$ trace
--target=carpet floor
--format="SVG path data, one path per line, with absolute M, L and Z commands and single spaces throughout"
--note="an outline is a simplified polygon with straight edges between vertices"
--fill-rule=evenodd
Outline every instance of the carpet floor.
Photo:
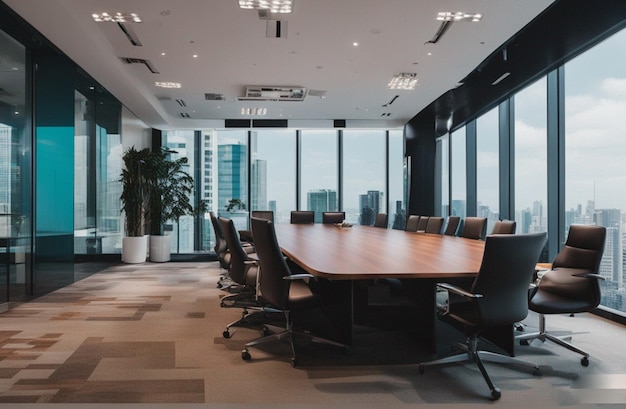
M 245 343 L 260 336 L 256 328 L 236 328 L 229 339 L 222 336 L 225 326 L 242 315 L 238 308 L 221 308 L 219 299 L 228 293 L 216 287 L 221 272 L 217 263 L 170 262 L 165 264 L 115 265 L 66 287 L 0 314 L 0 405 L 5 408 L 114 408 L 129 407 L 154 408 L 280 408 L 389 407 L 478 408 L 492 406 L 530 408 L 574 407 L 587 408 L 626 407 L 626 331 L 622 326 L 590 314 L 548 317 L 548 327 L 565 333 L 574 332 L 573 343 L 592 354 L 590 366 L 582 367 L 578 355 L 546 342 L 517 347 L 516 357 L 540 364 L 543 376 L 535 376 L 527 370 L 486 363 L 490 376 L 503 393 L 498 402 L 489 401 L 489 391 L 477 368 L 468 363 L 426 369 L 423 375 L 418 374 L 417 363 L 431 359 L 407 334 L 391 329 L 356 327 L 354 345 L 347 355 L 335 347 L 298 341 L 298 367 L 290 365 L 291 352 L 287 343 L 274 343 L 251 349 L 252 360 L 242 361 L 241 351 Z M 531 331 L 537 317 L 531 314 L 525 321 Z

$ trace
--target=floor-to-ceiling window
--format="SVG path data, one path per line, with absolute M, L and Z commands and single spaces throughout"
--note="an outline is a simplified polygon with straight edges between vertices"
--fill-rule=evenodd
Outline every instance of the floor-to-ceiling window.
M 274 218 L 276 223 L 289 223 L 291 211 L 296 209 L 296 130 L 252 130 L 251 135 L 251 148 L 250 163 L 251 181 L 250 185 L 251 193 L 251 210 L 270 210 L 274 212 Z
M 386 213 L 385 180 L 386 171 L 385 160 L 385 130 L 344 130 L 343 135 L 343 209 L 346 214 L 346 221 L 357 224 L 368 225 L 373 225 L 377 213 Z
M 450 189 L 451 193 L 450 204 L 450 214 L 461 217 L 466 217 L 467 201 L 467 183 L 466 178 L 467 174 L 466 163 L 466 128 L 463 127 L 450 134 L 450 181 L 451 185 Z
M 495 222 L 499 217 L 499 132 L 498 109 L 494 108 L 477 119 L 477 138 L 476 142 L 477 152 L 476 162 L 477 166 L 476 180 L 477 184 L 477 216 L 488 218 L 487 232 L 491 231 Z
M 195 141 L 195 132 L 190 130 L 163 131 L 162 138 L 162 145 L 171 151 L 170 156 L 170 160 L 176 160 L 182 157 L 187 158 L 187 165 L 184 170 L 188 175 L 193 175 L 196 167 L 194 152 L 196 148 Z M 191 253 L 195 252 L 195 217 L 192 215 L 185 215 L 176 220 L 170 220 L 165 223 L 163 232 L 171 237 L 171 249 L 172 253 Z M 190 203 L 195 203 L 193 192 Z
M 26 129 L 27 108 L 26 103 L 26 54 L 24 46 L 0 30 L 0 85 L 2 89 L 0 93 L 0 252 L 3 256 L 0 266 L 0 311 L 6 310 L 9 301 L 20 301 L 28 294 L 29 276 L 26 260 L 28 256 L 31 242 L 31 213 L 30 198 L 31 152 L 28 133 Z
M 404 177 L 404 147 L 403 132 L 400 130 L 392 130 L 388 132 L 389 136 L 388 172 L 389 186 L 388 198 L 389 200 L 388 223 L 390 228 L 399 229 L 403 229 L 406 218 L 406 207 Z
M 603 282 L 602 305 L 626 312 L 626 293 L 624 273 L 624 228 L 626 209 L 626 124 L 623 117 L 626 112 L 626 60 L 620 56 L 626 55 L 626 30 L 622 30 L 598 45 L 565 64 L 565 181 L 565 224 L 566 232 L 571 224 L 595 224 L 607 227 L 607 238 L 599 273 L 607 279 Z
M 212 210 L 219 216 L 223 216 L 232 219 L 239 230 L 248 228 L 248 217 L 250 206 L 248 195 L 248 130 L 235 130 L 231 131 L 220 131 L 217 135 L 216 145 L 212 146 L 214 161 L 213 168 L 216 172 L 217 179 L 212 179 L 216 182 L 217 194 L 217 199 L 212 202 Z
M 302 130 L 300 141 L 300 210 L 310 210 L 315 211 L 315 222 L 321 222 L 322 211 L 338 211 L 338 143 L 336 130 Z
M 518 233 L 531 233 L 547 231 L 547 96 L 546 79 L 543 78 L 516 94 L 514 98 L 515 131 L 515 170 L 515 217 Z

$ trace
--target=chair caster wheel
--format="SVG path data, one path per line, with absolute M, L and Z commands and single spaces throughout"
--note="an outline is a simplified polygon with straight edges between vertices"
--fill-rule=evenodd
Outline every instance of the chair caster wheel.
M 295 368 L 296 368 L 297 364 L 297 360 L 296 358 L 292 358 L 291 363 L 292 367 Z
M 223 337 L 227 339 L 230 338 L 231 335 L 229 331 L 227 330 L 225 330 L 222 335 L 223 335 Z
M 247 361 L 251 359 L 251 355 L 250 354 L 247 350 L 243 350 L 241 354 L 243 360 Z
M 494 388 L 491 392 L 491 397 L 490 395 L 491 400 L 495 400 L 493 401 L 500 399 L 501 395 L 501 391 L 497 388 Z
M 589 358 L 587 357 L 583 357 L 581 360 L 581 365 L 585 367 L 589 366 Z
M 542 376 L 542 372 L 540 368 L 534 368 L 533 372 L 531 373 L 535 376 Z
M 267 336 L 271 334 L 271 333 L 270 329 L 266 326 L 263 326 L 262 329 L 262 334 L 263 336 Z
M 530 345 L 530 341 L 524 339 L 519 341 L 519 344 L 523 346 L 526 346 Z
M 424 369 L 425 371 L 424 365 L 420 364 L 418 367 L 418 371 L 420 374 L 424 374 Z

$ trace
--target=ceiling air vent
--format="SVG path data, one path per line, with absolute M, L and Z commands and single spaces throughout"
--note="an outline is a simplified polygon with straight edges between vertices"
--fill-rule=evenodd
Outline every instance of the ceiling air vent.
M 247 86 L 245 96 L 237 98 L 240 101 L 303 101 L 307 94 L 307 89 L 302 87 L 292 86 Z
M 151 62 L 151 61 L 143 59 L 135 58 L 124 57 L 120 57 L 120 58 L 124 63 L 129 64 L 143 64 L 154 74 L 159 74 L 159 73 Z
M 182 118 L 190 118 L 190 115 L 187 113 L 182 112 L 178 115 Z
M 214 101 L 221 101 L 225 100 L 225 98 L 224 94 L 214 93 L 205 93 L 205 100 Z

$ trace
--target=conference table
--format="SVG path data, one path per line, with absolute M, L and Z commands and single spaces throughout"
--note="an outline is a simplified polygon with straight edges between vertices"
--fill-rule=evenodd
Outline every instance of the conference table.
M 403 314 L 402 321 L 406 323 L 406 329 L 433 352 L 449 347 L 437 339 L 438 320 L 436 310 L 436 283 L 441 282 L 470 282 L 479 270 L 484 250 L 484 241 L 465 238 L 356 225 L 347 228 L 329 224 L 275 224 L 278 242 L 284 254 L 305 271 L 328 282 L 331 295 L 335 301 L 334 306 L 326 315 L 333 321 L 335 339 L 348 344 L 352 344 L 354 323 L 367 322 L 367 288 L 373 283 L 387 279 L 399 280 L 402 290 L 399 314 Z M 493 330 L 494 342 L 513 356 L 513 336 L 511 327 Z

